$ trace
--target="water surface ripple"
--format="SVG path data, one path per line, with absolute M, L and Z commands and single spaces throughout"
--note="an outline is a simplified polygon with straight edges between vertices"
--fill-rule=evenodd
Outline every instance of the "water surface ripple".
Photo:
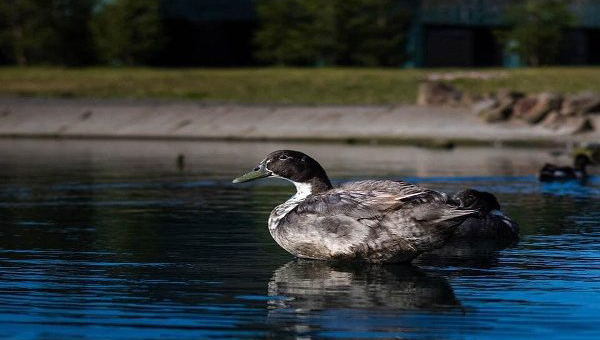
M 595 175 L 588 183 L 538 184 L 534 175 L 537 167 L 547 161 L 568 162 L 567 155 L 553 155 L 544 150 L 467 148 L 448 151 L 401 147 L 260 143 L 52 141 L 1 140 L 0 148 L 0 339 L 343 339 L 396 338 L 421 339 L 600 339 L 600 179 Z M 230 179 L 254 166 L 268 151 L 283 148 L 301 149 L 313 155 L 328 169 L 334 182 L 370 178 L 400 178 L 441 190 L 454 191 L 469 186 L 496 193 L 506 213 L 521 224 L 522 234 L 520 244 L 506 250 L 457 256 L 420 258 L 412 265 L 337 264 L 296 260 L 277 246 L 268 233 L 265 222 L 271 209 L 291 195 L 291 185 L 275 180 L 232 186 Z M 184 164 L 174 162 L 179 154 L 186 155 Z

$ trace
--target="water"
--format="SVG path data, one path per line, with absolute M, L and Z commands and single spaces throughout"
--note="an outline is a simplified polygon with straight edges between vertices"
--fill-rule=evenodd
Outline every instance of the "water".
M 467 148 L 448 151 L 401 147 L 260 143 L 54 141 L 0 140 L 0 339 L 288 339 L 395 338 L 422 339 L 503 339 L 510 338 L 595 339 L 600 337 L 600 180 L 596 176 L 587 184 L 539 185 L 532 174 L 544 161 L 567 162 L 567 155 L 552 155 L 545 150 Z M 281 148 L 301 149 L 319 159 L 335 182 L 367 178 L 402 178 L 438 189 L 452 191 L 468 186 L 496 192 L 506 213 L 522 225 L 522 237 L 518 246 L 494 253 L 441 259 L 421 258 L 413 266 L 399 265 L 377 266 L 298 261 L 274 244 L 265 226 L 270 209 L 290 196 L 293 187 L 276 179 L 235 186 L 229 181 L 254 166 L 267 152 Z M 185 155 L 184 162 L 175 162 L 178 154 Z

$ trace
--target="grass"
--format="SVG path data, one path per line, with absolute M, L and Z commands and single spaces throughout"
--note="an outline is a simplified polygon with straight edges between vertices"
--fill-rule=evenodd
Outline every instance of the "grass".
M 430 72 L 461 71 L 465 70 L 389 69 L 365 68 L 251 68 L 221 69 L 162 69 L 140 68 L 93 68 L 71 69 L 36 67 L 28 68 L 4 67 L 0 70 L 0 95 L 10 96 L 115 98 L 150 98 L 191 99 L 212 102 L 295 104 L 386 104 L 411 103 L 415 101 L 419 81 L 426 78 Z M 555 68 L 530 68 L 505 70 L 507 77 L 484 80 L 463 79 L 452 81 L 457 87 L 475 93 L 488 93 L 503 87 L 531 93 L 546 91 L 569 93 L 587 91 L 600 91 L 600 67 Z

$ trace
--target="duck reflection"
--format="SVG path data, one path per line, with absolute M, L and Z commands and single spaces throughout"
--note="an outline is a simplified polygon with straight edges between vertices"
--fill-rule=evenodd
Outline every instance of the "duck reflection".
M 268 286 L 268 295 L 274 298 L 268 302 L 271 312 L 281 309 L 291 309 L 296 312 L 332 309 L 407 310 L 424 310 L 428 311 L 445 310 L 461 307 L 451 287 L 445 278 L 425 273 L 417 268 L 409 265 L 393 265 L 388 266 L 353 263 L 342 264 L 305 260 L 294 260 L 275 270 Z

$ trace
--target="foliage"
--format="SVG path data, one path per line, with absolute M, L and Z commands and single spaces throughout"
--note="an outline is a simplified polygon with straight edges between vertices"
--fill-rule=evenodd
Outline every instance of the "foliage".
M 88 24 L 97 0 L 3 0 L 0 4 L 0 48 L 3 52 L 5 59 L 23 66 L 29 64 L 44 63 L 70 65 L 75 65 L 92 62 L 94 55 L 91 45 L 91 36 Z
M 536 66 L 555 63 L 558 55 L 561 41 L 565 29 L 575 22 L 574 15 L 569 11 L 567 1 L 561 0 L 528 0 L 520 4 L 509 7 L 506 14 L 507 20 L 512 26 L 511 30 L 505 34 L 500 35 L 511 52 L 515 52 L 520 55 L 523 60 L 527 65 Z
M 405 28 L 408 17 L 405 11 L 394 0 L 257 0 L 257 9 L 260 25 L 255 40 L 259 48 L 258 57 L 265 61 L 281 65 L 366 65 L 370 66 L 381 65 L 399 65 L 403 59 L 402 49 Z
M 331 62 L 335 41 L 333 37 L 335 33 L 333 18 L 333 1 L 327 0 L 263 0 L 257 2 L 257 12 L 260 19 L 261 26 L 256 35 L 256 43 L 260 48 L 257 54 L 260 59 L 279 65 L 285 65 L 290 64 L 303 65 L 321 62 Z
M 99 55 L 102 61 L 116 65 L 122 64 L 131 65 L 146 64 L 152 62 L 153 57 L 161 48 L 163 41 L 163 35 L 159 11 L 159 0 L 114 0 L 105 3 L 99 9 L 92 23 L 92 27 L 95 39 L 95 44 Z
M 338 64 L 344 65 L 387 66 L 398 66 L 404 61 L 403 48 L 406 26 L 409 19 L 408 14 L 403 8 L 398 6 L 398 1 L 388 0 L 342 0 L 337 2 L 336 11 L 337 33 L 338 46 L 336 50 Z

